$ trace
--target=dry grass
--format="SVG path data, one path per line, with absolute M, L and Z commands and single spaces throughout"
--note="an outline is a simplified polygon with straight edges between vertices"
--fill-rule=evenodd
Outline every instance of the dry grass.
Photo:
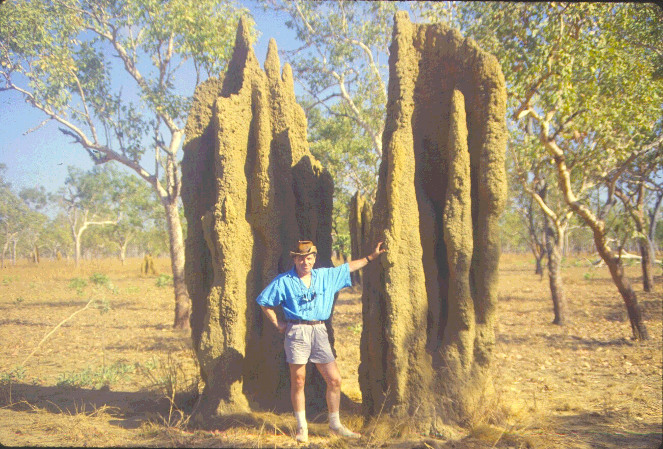
M 140 260 L 133 260 L 122 266 L 116 261 L 93 261 L 76 270 L 70 265 L 44 262 L 39 267 L 25 264 L 0 271 L 0 426 L 0 443 L 7 445 L 69 446 L 228 447 L 295 447 L 293 416 L 262 412 L 230 420 L 213 432 L 188 429 L 187 424 L 199 390 L 198 369 L 188 334 L 172 330 L 173 301 L 171 289 L 158 276 L 140 276 Z M 325 423 L 310 423 L 310 446 L 324 448 L 369 447 L 428 448 L 558 448 L 655 448 L 661 444 L 662 407 L 661 276 L 653 294 L 640 291 L 638 266 L 627 267 L 642 306 L 651 339 L 646 342 L 633 342 L 625 309 L 605 267 L 591 269 L 583 259 L 567 260 L 563 269 L 566 292 L 569 302 L 570 323 L 565 328 L 550 324 L 553 317 L 547 282 L 534 275 L 530 257 L 504 256 L 501 272 L 499 322 L 494 358 L 494 389 L 488 391 L 473 415 L 471 429 L 447 428 L 446 440 L 420 436 L 412 419 L 397 420 L 385 414 L 365 422 L 360 413 L 361 396 L 357 376 L 361 327 L 361 301 L 359 292 L 346 291 L 339 297 L 334 320 L 338 362 L 344 378 L 342 413 L 344 422 L 364 435 L 357 443 L 330 436 Z M 157 273 L 169 274 L 169 261 L 155 260 Z M 94 306 L 76 314 L 92 300 Z M 97 272 L 97 276 L 98 286 L 89 280 Z M 43 338 L 61 324 L 47 339 Z

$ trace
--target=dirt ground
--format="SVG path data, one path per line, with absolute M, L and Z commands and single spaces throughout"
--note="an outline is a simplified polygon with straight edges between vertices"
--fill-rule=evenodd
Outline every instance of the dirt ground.
M 212 432 L 190 430 L 185 425 L 198 378 L 188 333 L 172 330 L 173 306 L 172 291 L 166 277 L 139 276 L 139 260 L 129 260 L 123 268 L 117 261 L 90 262 L 77 270 L 69 265 L 46 261 L 37 267 L 26 262 L 0 271 L 0 444 L 10 446 L 293 447 L 294 417 L 259 412 Z M 501 267 L 499 317 L 494 362 L 494 393 L 485 402 L 472 429 L 459 429 L 445 441 L 418 436 L 384 419 L 365 423 L 359 415 L 361 397 L 357 379 L 361 325 L 360 293 L 345 290 L 339 298 L 334 317 L 339 365 L 344 378 L 343 391 L 349 399 L 342 406 L 342 418 L 365 436 L 353 443 L 328 436 L 325 424 L 310 424 L 311 447 L 486 448 L 659 448 L 662 440 L 662 353 L 663 279 L 658 268 L 654 293 L 642 292 L 639 266 L 627 267 L 641 304 L 650 338 L 647 342 L 634 342 L 625 309 L 606 267 L 592 268 L 585 258 L 568 258 L 562 267 L 570 321 L 564 328 L 551 324 L 553 316 L 547 280 L 534 275 L 531 257 L 503 255 Z M 168 260 L 157 260 L 157 271 L 169 273 Z

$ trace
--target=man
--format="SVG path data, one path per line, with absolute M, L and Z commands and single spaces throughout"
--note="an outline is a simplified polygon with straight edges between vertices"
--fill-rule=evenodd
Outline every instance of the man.
M 382 242 L 378 243 L 373 253 L 366 257 L 346 263 L 334 268 L 323 268 L 313 269 L 316 260 L 317 250 L 311 241 L 299 241 L 290 255 L 295 263 L 293 269 L 276 277 L 256 299 L 267 317 L 280 332 L 285 334 L 285 346 L 286 358 L 290 368 L 291 398 L 297 423 L 296 439 L 298 443 L 308 443 L 308 432 L 305 414 L 305 396 L 304 389 L 307 361 L 314 363 L 326 382 L 327 386 L 326 398 L 328 407 L 330 431 L 338 435 L 351 438 L 359 438 L 360 434 L 351 431 L 341 424 L 339 414 L 341 387 L 341 377 L 331 349 L 324 321 L 330 318 L 335 294 L 341 289 L 351 286 L 350 273 L 362 268 L 379 257 L 386 249 L 380 249 Z M 280 305 L 281 305 L 287 322 L 279 321 L 274 308 Z

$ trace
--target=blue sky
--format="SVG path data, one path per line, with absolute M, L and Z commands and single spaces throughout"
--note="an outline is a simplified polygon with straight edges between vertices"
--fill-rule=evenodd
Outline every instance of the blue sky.
M 12 185 L 16 192 L 25 187 L 43 186 L 49 191 L 55 191 L 62 186 L 67 175 L 67 166 L 73 165 L 83 169 L 90 169 L 93 165 L 85 150 L 59 131 L 57 122 L 51 121 L 35 131 L 27 133 L 27 131 L 36 127 L 46 118 L 42 112 L 25 103 L 21 95 L 13 91 L 0 92 L 0 162 L 7 166 L 4 176 Z M 265 59 L 269 39 L 275 37 L 279 50 L 296 48 L 295 33 L 285 26 L 286 15 L 272 11 L 265 12 L 255 1 L 246 0 L 239 3 L 250 9 L 256 22 L 258 31 L 262 34 L 253 46 L 261 65 Z M 154 155 L 149 150 L 145 156 L 148 162 L 143 165 L 152 173 Z

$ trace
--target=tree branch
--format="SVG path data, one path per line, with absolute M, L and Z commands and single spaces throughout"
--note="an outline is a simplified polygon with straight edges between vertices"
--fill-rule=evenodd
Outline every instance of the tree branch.
M 36 131 L 42 127 L 52 119 L 52 118 L 49 117 L 41 122 L 40 124 L 33 128 L 29 129 L 21 135 L 25 136 L 35 131 Z M 11 90 L 11 88 L 7 88 L 6 90 Z

